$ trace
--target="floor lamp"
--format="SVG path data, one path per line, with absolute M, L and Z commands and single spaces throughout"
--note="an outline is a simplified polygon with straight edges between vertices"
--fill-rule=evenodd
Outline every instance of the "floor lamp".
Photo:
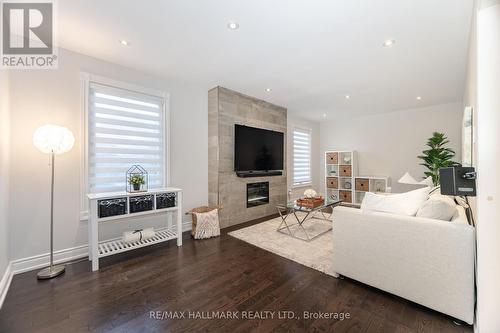
M 54 214 L 54 164 L 55 156 L 72 150 L 75 140 L 71 131 L 65 127 L 53 125 L 43 125 L 36 130 L 33 136 L 33 145 L 42 152 L 50 155 L 51 175 L 50 215 L 50 266 L 38 272 L 36 277 L 39 279 L 48 279 L 61 275 L 65 270 L 65 265 L 60 265 L 54 266 L 53 261 L 53 236 Z

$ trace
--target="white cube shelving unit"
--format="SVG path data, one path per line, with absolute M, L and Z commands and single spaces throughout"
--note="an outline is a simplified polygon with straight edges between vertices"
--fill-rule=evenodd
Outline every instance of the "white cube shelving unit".
M 355 151 L 325 151 L 325 195 L 331 197 L 342 200 L 345 203 L 353 203 L 354 195 L 354 181 L 357 171 L 356 155 Z
M 354 204 L 360 206 L 366 192 L 370 192 L 377 193 L 377 192 L 382 193 L 390 192 L 388 185 L 388 177 L 361 176 L 356 176 L 354 180 Z
M 342 200 L 345 203 L 356 206 L 360 206 L 366 192 L 381 192 L 379 193 L 391 192 L 388 186 L 389 178 L 383 176 L 379 177 L 375 176 L 357 176 L 358 169 L 356 151 L 325 151 L 325 196 Z

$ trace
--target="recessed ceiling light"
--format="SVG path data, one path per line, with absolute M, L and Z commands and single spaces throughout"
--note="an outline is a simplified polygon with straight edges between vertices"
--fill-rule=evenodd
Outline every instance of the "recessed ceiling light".
M 265 92 L 269 92 L 273 89 L 269 88 L 264 89 L 267 91 Z
M 229 22 L 227 25 L 228 29 L 233 30 L 237 30 L 239 28 L 239 24 L 236 22 Z
M 345 95 L 345 99 L 349 99 L 352 97 L 349 95 Z
M 323 113 L 323 118 L 326 118 L 327 116 L 327 114 L 325 113 Z
M 420 101 L 421 99 L 422 101 L 422 97 L 421 96 L 417 96 L 416 99 Z
M 120 44 L 124 46 L 129 46 L 130 44 L 131 43 L 126 40 L 119 40 Z
M 394 45 L 396 41 L 393 39 L 387 39 L 389 40 L 385 40 L 382 45 L 384 47 L 390 47 Z

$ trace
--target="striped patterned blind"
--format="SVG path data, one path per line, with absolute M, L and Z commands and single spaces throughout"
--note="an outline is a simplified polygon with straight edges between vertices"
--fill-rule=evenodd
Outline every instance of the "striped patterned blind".
M 309 130 L 298 129 L 296 128 L 293 132 L 293 185 L 302 185 L 311 183 L 311 134 Z
M 89 187 L 90 193 L 96 193 L 122 191 L 126 189 L 126 172 L 133 164 L 139 164 L 147 170 L 149 182 L 148 187 L 153 188 L 163 187 L 165 183 L 165 129 L 164 100 L 161 98 L 117 88 L 91 83 L 89 91 L 89 112 L 88 127 L 89 149 L 88 153 L 89 161 Z

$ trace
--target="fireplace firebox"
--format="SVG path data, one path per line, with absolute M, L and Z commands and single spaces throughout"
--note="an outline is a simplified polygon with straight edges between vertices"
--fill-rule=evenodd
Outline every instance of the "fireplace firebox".
M 269 182 L 261 182 L 257 183 L 247 183 L 247 208 L 261 205 L 269 203 Z

